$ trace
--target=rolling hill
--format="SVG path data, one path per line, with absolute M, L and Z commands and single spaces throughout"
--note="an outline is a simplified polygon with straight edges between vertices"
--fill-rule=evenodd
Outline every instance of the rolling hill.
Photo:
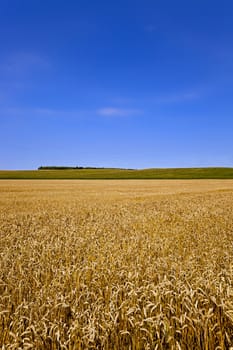
M 93 168 L 75 169 L 71 168 L 65 169 L 19 170 L 0 170 L 0 179 L 233 179 L 233 168 L 215 167 L 209 167 L 207 168 L 157 168 L 133 170 L 129 169 L 107 168 Z

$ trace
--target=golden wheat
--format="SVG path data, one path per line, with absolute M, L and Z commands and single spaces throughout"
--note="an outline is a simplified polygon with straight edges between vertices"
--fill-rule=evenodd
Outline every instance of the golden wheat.
M 233 346 L 233 180 L 143 181 L 35 181 L 0 181 L 0 188 L 0 346 L 4 349 L 123 349 L 202 349 L 206 350 L 229 349 Z

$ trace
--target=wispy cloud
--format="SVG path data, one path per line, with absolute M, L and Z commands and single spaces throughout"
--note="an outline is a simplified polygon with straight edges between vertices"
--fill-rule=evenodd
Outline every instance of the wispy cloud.
M 0 89 L 0 105 L 5 99 L 5 95 L 4 94 Z
M 0 107 L 0 119 L 3 118 L 25 119 L 29 120 L 38 119 L 50 119 L 54 120 L 59 119 L 71 120 L 82 119 L 91 120 L 97 116 L 106 117 L 112 117 L 116 118 L 121 117 L 128 117 L 143 114 L 143 111 L 138 109 L 126 109 L 109 107 L 103 108 L 96 110 L 77 110 L 45 108 L 35 107 L 37 108 L 12 107 Z
M 127 117 L 136 115 L 143 114 L 143 111 L 138 109 L 129 109 L 115 108 L 111 107 L 101 108 L 97 110 L 82 110 L 76 109 L 72 110 L 68 109 L 61 109 L 45 108 L 37 107 L 33 108 L 19 107 L 2 107 L 0 110 L 0 118 L 3 117 L 20 118 L 24 119 L 25 118 L 30 119 L 37 118 L 41 118 L 47 119 L 45 118 L 57 119 L 61 118 L 67 120 L 85 118 L 92 119 L 98 116 L 105 117 Z
M 185 91 L 172 92 L 168 93 L 157 94 L 152 92 L 143 93 L 142 96 L 138 98 L 134 97 L 129 98 L 125 96 L 115 98 L 110 101 L 116 105 L 126 105 L 124 106 L 143 104 L 143 105 L 158 104 L 175 104 L 182 103 L 191 102 L 200 98 L 207 93 L 209 88 L 206 85 L 205 87 L 201 87 L 197 89 L 188 89 Z M 125 109 L 114 107 L 104 108 L 100 110 L 101 114 L 112 115 L 122 112 L 122 114 L 129 112 L 129 114 L 136 112 L 138 113 L 142 112 L 138 109 Z
M 0 111 L 0 118 L 3 117 L 24 118 L 28 119 L 39 118 L 44 118 L 45 119 L 50 118 L 55 119 L 53 118 L 71 119 L 75 119 L 85 117 L 89 117 L 92 115 L 90 111 L 74 110 L 53 109 L 51 108 L 39 108 L 41 107 L 35 108 L 13 107 L 9 107 L 5 108 L 1 108 Z
M 36 107 L 17 107 L 1 106 L 2 95 L 0 91 L 0 118 L 6 117 L 23 118 L 31 119 L 36 118 L 52 118 L 73 119 L 86 118 L 91 119 L 97 116 L 112 118 L 138 116 L 145 115 L 145 110 L 137 108 L 124 107 L 108 106 L 97 109 L 83 109 L 85 110 L 77 109 L 62 109 L 56 108 Z M 200 93 L 196 92 L 185 92 L 183 93 L 171 94 L 167 94 L 154 96 L 144 97 L 139 100 L 135 99 L 134 102 L 135 106 L 138 103 L 145 105 L 149 108 L 155 109 L 155 105 L 162 105 L 177 104 L 189 102 L 196 100 L 200 97 Z M 128 101 L 132 102 L 133 98 Z
M 181 92 L 183 93 L 166 94 L 157 96 L 152 98 L 151 100 L 156 103 L 161 104 L 165 104 L 180 103 L 192 101 L 198 99 L 200 96 L 201 95 L 197 92 Z
M 115 117 L 124 117 L 141 114 L 143 113 L 143 111 L 138 109 L 129 109 L 110 107 L 105 107 L 97 110 L 97 114 L 102 115 L 100 116 Z
M 30 70 L 38 69 L 44 69 L 49 67 L 50 65 L 48 60 L 44 56 L 37 53 L 24 51 L 20 52 L 17 52 L 13 53 L 1 60 L 0 65 L 0 70 L 5 72 L 6 73 L 14 73 L 12 74 L 24 73 Z
M 145 31 L 148 32 L 155 32 L 156 30 L 156 26 L 152 24 L 148 24 L 150 25 L 146 25 L 144 28 Z
M 137 100 L 135 98 L 123 96 L 117 96 L 119 97 L 115 97 L 110 100 L 109 101 L 110 104 L 123 106 L 125 105 L 129 105 L 127 106 L 134 104 Z

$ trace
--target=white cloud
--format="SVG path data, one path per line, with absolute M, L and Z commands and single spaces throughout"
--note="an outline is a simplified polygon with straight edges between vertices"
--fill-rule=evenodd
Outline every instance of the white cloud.
M 33 108 L 21 107 L 0 107 L 0 119 L 5 117 L 14 118 L 24 119 L 25 118 L 29 119 L 38 118 L 45 119 L 49 118 L 54 119 L 63 119 L 70 120 L 81 119 L 85 118 L 86 119 L 91 120 L 97 116 L 108 117 L 128 117 L 141 114 L 144 112 L 138 109 L 126 109 L 109 107 L 103 108 L 96 110 L 77 110 L 45 108 L 37 107 Z
M 127 109 L 111 107 L 105 107 L 97 110 L 97 114 L 102 115 L 100 116 L 115 117 L 125 117 L 143 113 L 141 112 L 143 111 L 136 109 Z

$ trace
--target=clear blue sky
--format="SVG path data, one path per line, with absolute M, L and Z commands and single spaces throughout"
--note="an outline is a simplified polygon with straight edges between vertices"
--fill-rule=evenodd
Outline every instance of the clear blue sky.
M 0 13 L 0 169 L 32 169 L 42 165 L 99 166 L 140 168 L 161 167 L 233 166 L 233 0 L 197 0 L 111 0 L 67 0 L 1 0 Z

